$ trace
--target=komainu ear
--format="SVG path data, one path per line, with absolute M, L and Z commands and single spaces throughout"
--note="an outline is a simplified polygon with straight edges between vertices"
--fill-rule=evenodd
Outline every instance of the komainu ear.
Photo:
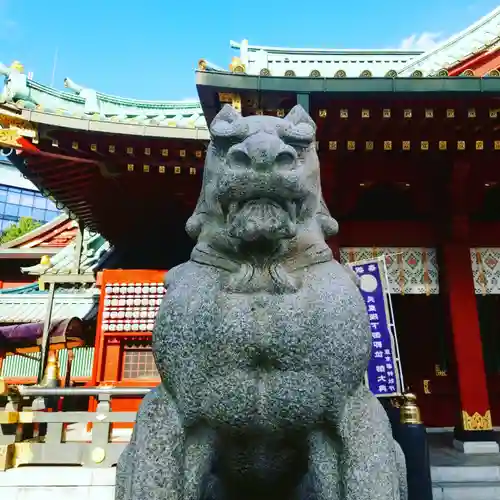
M 285 120 L 293 124 L 293 125 L 306 124 L 310 125 L 315 131 L 316 126 L 314 121 L 301 105 L 295 105 L 285 117 L 284 120 Z
M 240 117 L 241 119 L 241 114 L 228 104 L 225 104 L 219 112 L 214 118 L 210 126 L 210 130 L 212 134 L 221 137 L 232 135 L 234 132 L 234 124 Z

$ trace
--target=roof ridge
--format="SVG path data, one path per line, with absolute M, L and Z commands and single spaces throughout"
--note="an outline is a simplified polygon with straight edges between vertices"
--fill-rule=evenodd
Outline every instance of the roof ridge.
M 306 48 L 284 47 L 263 46 L 255 45 L 248 45 L 247 49 L 252 52 L 262 50 L 267 52 L 286 53 L 298 53 L 302 52 L 312 54 L 317 53 L 324 54 L 367 55 L 412 55 L 416 56 L 424 53 L 424 51 L 415 50 L 399 49 L 346 49 L 324 48 Z M 242 49 L 242 43 L 230 40 L 230 47 L 236 49 Z
M 436 46 L 420 55 L 420 56 L 413 59 L 405 66 L 398 71 L 398 74 L 402 74 L 413 68 L 420 66 L 425 61 L 446 49 L 454 45 L 461 40 L 475 32 L 494 19 L 498 17 L 500 18 L 500 7 L 497 7 L 471 25 L 459 32 L 451 36 Z M 491 44 L 500 37 L 497 35 L 491 39 Z M 459 59 L 463 59 L 467 54 L 463 54 Z

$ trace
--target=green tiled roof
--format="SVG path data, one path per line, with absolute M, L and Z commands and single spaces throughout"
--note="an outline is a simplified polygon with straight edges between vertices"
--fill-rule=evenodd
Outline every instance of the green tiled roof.
M 40 355 L 40 353 L 36 352 L 28 355 L 8 355 L 4 360 L 0 376 L 4 378 L 30 378 L 37 377 Z M 94 351 L 94 347 L 73 348 L 74 356 L 71 369 L 71 378 L 90 378 L 92 373 Z M 65 377 L 66 375 L 68 354 L 66 348 L 59 351 L 60 376 Z
M 80 274 L 93 274 L 95 269 L 104 261 L 111 251 L 111 245 L 101 235 L 85 230 L 83 236 L 83 241 L 80 262 Z M 77 257 L 76 240 L 51 257 L 48 265 L 40 263 L 33 266 L 22 268 L 23 273 L 40 276 L 57 274 L 61 275 L 73 273 Z

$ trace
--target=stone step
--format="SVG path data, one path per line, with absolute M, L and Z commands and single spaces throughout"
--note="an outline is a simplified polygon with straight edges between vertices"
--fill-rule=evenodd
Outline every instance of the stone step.
M 462 482 L 433 483 L 433 500 L 500 500 L 500 482 L 485 481 L 481 482 Z
M 465 483 L 474 482 L 479 483 L 500 482 L 500 466 L 496 465 L 466 466 L 455 466 L 435 466 L 431 467 L 431 474 L 433 483 Z

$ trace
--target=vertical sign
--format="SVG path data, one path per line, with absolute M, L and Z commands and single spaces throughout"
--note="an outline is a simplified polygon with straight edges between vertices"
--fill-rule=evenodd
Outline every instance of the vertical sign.
M 366 383 L 373 394 L 379 397 L 399 395 L 402 391 L 403 385 L 402 375 L 394 321 L 388 288 L 384 256 L 369 261 L 355 262 L 349 264 L 360 280 L 359 284 L 360 290 L 366 305 L 372 336 L 372 352 L 366 375 Z

